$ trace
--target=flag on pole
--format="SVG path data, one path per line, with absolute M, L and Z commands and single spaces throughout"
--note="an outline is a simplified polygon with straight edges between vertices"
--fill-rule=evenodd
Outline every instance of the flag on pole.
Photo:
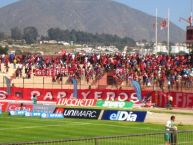
M 134 88 L 137 95 L 139 101 L 143 101 L 142 100 L 141 87 L 138 81 L 132 80 L 131 82 Z
M 160 26 L 161 30 L 162 30 L 167 27 L 167 20 L 165 19 L 161 21 Z
M 193 20 L 191 15 L 188 19 L 189 24 L 191 25 L 192 24 L 192 20 Z

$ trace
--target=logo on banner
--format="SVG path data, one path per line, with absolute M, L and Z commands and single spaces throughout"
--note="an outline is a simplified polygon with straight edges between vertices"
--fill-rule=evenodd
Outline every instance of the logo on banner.
M 76 109 L 66 108 L 64 111 L 64 117 L 67 118 L 72 118 L 87 119 L 98 119 L 100 114 L 101 110 L 93 109 Z
M 62 118 L 60 119 L 64 118 L 64 115 L 60 113 L 41 113 L 41 118 L 59 118 L 57 119 Z
M 60 113 L 58 114 L 63 113 L 64 113 L 64 108 L 56 108 L 54 112 L 55 113 Z
M 114 101 L 110 101 L 98 100 L 96 104 L 96 106 L 101 107 L 117 108 L 132 108 L 134 103 L 132 102 L 126 102 Z
M 9 104 L 7 108 L 7 112 L 13 111 L 22 110 L 31 112 L 33 108 L 34 107 L 30 104 L 24 104 L 21 108 L 21 104 Z
M 26 111 L 23 111 L 17 110 L 15 111 L 11 111 L 8 113 L 12 116 L 25 116 Z
M 89 107 L 94 106 L 96 105 L 96 100 L 94 99 L 68 99 L 60 98 L 57 103 L 57 105 L 72 106 L 89 106 L 87 107 L 91 106 Z
M 41 115 L 41 113 L 39 112 L 28 112 L 28 110 L 25 114 L 26 117 L 40 117 Z
M 120 111 L 110 110 L 106 110 L 103 115 L 102 120 L 112 120 L 121 121 L 136 122 L 144 122 L 146 115 L 147 112 L 131 111 Z

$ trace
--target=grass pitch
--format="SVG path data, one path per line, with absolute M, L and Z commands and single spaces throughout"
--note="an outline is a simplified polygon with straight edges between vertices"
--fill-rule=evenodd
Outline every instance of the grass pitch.
M 43 119 L 37 118 L 15 117 L 4 114 L 2 115 L 0 115 L 0 143 L 10 143 L 23 142 L 40 141 L 44 141 L 62 139 L 91 137 L 102 136 L 126 135 L 131 134 L 147 133 L 162 132 L 164 131 L 164 125 L 153 124 L 145 123 L 121 122 L 113 121 L 91 120 L 79 119 Z M 178 126 L 178 130 L 193 130 L 193 126 Z

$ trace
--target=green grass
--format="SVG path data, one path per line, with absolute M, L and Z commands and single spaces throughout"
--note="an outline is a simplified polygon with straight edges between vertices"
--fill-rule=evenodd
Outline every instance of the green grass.
M 8 114 L 4 114 L 0 116 L 0 143 L 15 142 L 22 142 L 41 141 L 56 140 L 60 139 L 79 138 L 89 137 L 104 136 L 125 135 L 132 134 L 149 133 L 160 132 L 164 131 L 164 126 L 155 124 L 143 123 L 120 122 L 114 121 L 89 120 L 81 119 L 45 119 L 35 118 L 17 117 L 13 117 L 6 115 Z M 122 141 L 127 140 L 134 143 L 140 141 L 148 141 L 149 138 L 140 137 L 136 138 L 136 137 L 128 138 L 122 139 L 110 140 L 106 140 L 105 145 L 112 145 L 111 141 L 112 142 L 124 142 Z M 193 126 L 178 126 L 178 130 L 193 130 Z M 161 143 L 163 142 L 163 135 L 161 135 L 158 137 Z M 83 143 L 78 142 L 77 145 L 84 145 L 84 141 Z M 102 142 L 104 140 L 100 140 L 101 143 L 98 145 L 103 145 Z M 75 143 L 72 145 L 76 145 Z M 147 144 L 151 145 L 151 143 Z M 193 139 L 193 134 L 192 137 Z

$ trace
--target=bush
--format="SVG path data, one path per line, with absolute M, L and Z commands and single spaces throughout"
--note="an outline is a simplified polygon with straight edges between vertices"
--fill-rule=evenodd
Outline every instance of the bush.
M 7 54 L 9 49 L 7 48 L 9 47 L 2 48 L 4 47 L 0 46 L 0 54 Z

